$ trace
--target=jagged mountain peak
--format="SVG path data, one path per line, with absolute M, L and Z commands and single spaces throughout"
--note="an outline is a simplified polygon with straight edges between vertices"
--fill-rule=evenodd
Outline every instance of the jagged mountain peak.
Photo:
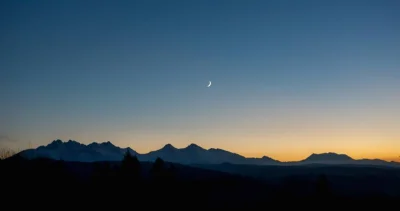
M 54 140 L 50 143 L 47 145 L 54 145 L 63 144 L 63 141 L 61 139 L 58 139 Z
M 57 140 L 53 140 L 52 142 L 45 146 L 41 146 L 40 148 L 42 149 L 45 148 L 54 149 L 62 147 L 65 143 L 66 143 L 68 142 L 64 142 L 60 139 L 55 139 Z
M 70 145 L 73 144 L 80 145 L 84 145 L 74 140 L 71 140 L 71 139 L 67 141 L 64 142 L 64 141 L 60 139 L 55 139 L 57 140 L 54 140 L 46 146 L 58 146 L 66 144 Z
M 87 146 L 85 145 L 80 143 L 74 140 L 67 140 L 69 141 L 62 143 L 69 146 Z
M 109 141 L 105 142 L 103 142 L 99 145 L 112 146 L 116 146 Z
M 265 160 L 275 160 L 273 158 L 266 156 L 264 156 L 260 159 Z
M 192 143 L 185 148 L 186 149 L 200 149 L 205 150 L 203 148 L 193 143 Z
M 105 142 L 97 143 L 99 142 L 93 142 L 87 145 L 88 146 L 107 146 L 118 147 L 116 146 L 109 141 Z
M 167 144 L 162 148 L 160 149 L 163 150 L 174 150 L 178 149 L 176 148 L 171 144 L 167 143 L 169 144 Z
M 93 142 L 87 145 L 88 146 L 96 146 L 100 144 L 96 142 L 95 142 Z
M 69 139 L 67 142 L 68 143 L 80 143 L 74 140 Z
M 225 150 L 218 148 L 211 148 L 208 150 L 213 151 L 225 151 Z M 226 152 L 227 152 L 227 151 L 226 150 Z

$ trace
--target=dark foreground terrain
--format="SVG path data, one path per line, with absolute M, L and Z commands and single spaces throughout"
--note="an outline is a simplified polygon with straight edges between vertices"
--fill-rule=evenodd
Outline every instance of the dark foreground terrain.
M 28 204 L 54 209 L 66 208 L 77 209 L 86 206 L 91 209 L 104 208 L 131 207 L 151 209 L 182 208 L 186 209 L 209 208 L 240 208 L 273 209 L 285 207 L 298 207 L 302 205 L 310 207 L 321 208 L 328 202 L 330 207 L 342 204 L 356 203 L 360 206 L 366 207 L 371 204 L 375 205 L 379 208 L 390 206 L 400 198 L 400 170 L 393 168 L 382 169 L 357 167 L 356 171 L 361 173 L 349 175 L 350 181 L 346 175 L 351 171 L 346 171 L 346 167 L 267 167 L 226 165 L 200 166 L 191 167 L 177 164 L 166 163 L 159 158 L 153 163 L 140 162 L 128 153 L 121 162 L 106 162 L 86 163 L 57 161 L 48 159 L 28 160 L 15 156 L 0 162 L 2 201 L 12 203 L 17 206 Z

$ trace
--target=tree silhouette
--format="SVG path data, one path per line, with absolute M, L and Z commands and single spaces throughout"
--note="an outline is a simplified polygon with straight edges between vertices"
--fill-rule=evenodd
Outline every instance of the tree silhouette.
M 136 181 L 140 179 L 141 168 L 140 163 L 136 156 L 132 156 L 128 149 L 122 161 L 121 170 L 122 175 L 123 179 L 125 182 L 130 181 Z
M 164 167 L 165 163 L 162 159 L 158 157 L 155 161 L 152 167 L 151 171 L 151 175 L 154 180 L 159 181 L 163 180 L 163 179 L 165 176 L 164 172 L 165 174 Z

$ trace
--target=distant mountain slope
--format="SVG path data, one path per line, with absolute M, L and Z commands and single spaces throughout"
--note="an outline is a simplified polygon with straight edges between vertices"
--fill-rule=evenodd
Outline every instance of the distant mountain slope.
M 400 163 L 392 162 L 388 162 L 383 160 L 377 159 L 362 159 L 358 160 L 354 159 L 347 155 L 343 154 L 339 154 L 331 152 L 327 153 L 317 154 L 314 154 L 314 153 L 305 159 L 297 163 L 306 164 L 340 164 L 340 165 L 344 164 L 365 165 L 374 165 L 395 166 L 399 166 L 400 168 Z
M 140 161 L 153 161 L 158 157 L 170 162 L 185 164 L 220 164 L 224 163 L 254 165 L 292 165 L 315 164 L 351 164 L 374 165 L 381 165 L 400 166 L 399 163 L 392 162 L 388 162 L 381 160 L 370 160 L 366 159 L 360 160 L 355 160 L 347 155 L 332 153 L 313 154 L 301 161 L 293 162 L 281 162 L 266 156 L 259 158 L 247 158 L 238 154 L 221 149 L 205 149 L 195 144 L 191 144 L 185 148 L 177 149 L 169 143 L 162 148 L 145 154 L 140 154 L 130 148 L 121 148 L 114 145 L 110 142 L 98 143 L 92 143 L 87 145 L 71 140 L 64 142 L 61 140 L 56 140 L 45 146 L 41 146 L 36 149 L 25 150 L 20 153 L 23 157 L 31 159 L 38 157 L 44 157 L 58 160 L 86 162 L 107 161 L 118 161 L 122 160 L 124 154 L 128 151 L 132 154 L 137 156 Z
M 331 152 L 327 152 L 329 153 L 314 154 L 316 153 L 311 154 L 310 156 L 305 159 L 300 161 L 301 163 L 306 164 L 315 164 L 322 163 L 337 164 L 350 163 L 354 161 L 356 161 L 355 160 L 347 155 L 343 154 L 339 154 Z

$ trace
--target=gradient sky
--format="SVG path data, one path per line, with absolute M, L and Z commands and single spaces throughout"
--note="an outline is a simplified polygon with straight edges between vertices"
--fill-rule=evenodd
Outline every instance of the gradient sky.
M 400 152 L 400 1 L 369 0 L 295 1 L 282 0 L 268 1 L 143 1 L 103 1 L 99 0 L 19 1 L 0 1 L 0 144 L 19 149 L 47 144 L 57 138 L 65 140 L 72 139 L 84 143 L 110 141 L 121 147 L 129 146 L 141 153 L 157 149 L 168 143 L 180 148 L 195 143 L 205 148 L 221 148 L 247 156 L 269 156 L 283 161 L 303 159 L 312 153 L 330 152 L 345 153 L 355 158 L 399 159 Z M 210 79 L 214 83 L 210 88 L 206 87 Z

